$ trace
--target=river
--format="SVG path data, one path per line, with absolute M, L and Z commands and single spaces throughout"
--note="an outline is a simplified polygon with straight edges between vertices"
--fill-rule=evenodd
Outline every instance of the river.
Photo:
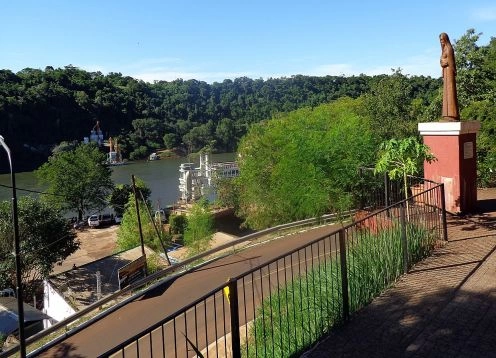
M 167 158 L 154 161 L 142 161 L 130 162 L 126 165 L 112 167 L 112 180 L 117 184 L 131 184 L 131 174 L 145 181 L 146 185 L 151 189 L 151 200 L 154 207 L 160 206 L 161 207 L 175 203 L 179 197 L 179 164 L 188 162 L 188 158 Z M 16 173 L 16 178 L 17 196 L 30 195 L 37 195 L 24 190 L 43 191 L 44 187 L 38 183 L 36 178 L 33 172 L 23 172 L 21 173 Z M 3 186 L 10 186 L 10 174 L 1 174 L 0 179 L 0 200 L 11 200 L 12 190 Z M 210 158 L 210 162 L 217 162 L 232 161 L 234 157 L 234 153 L 226 153 L 222 154 L 213 154 Z M 199 158 L 194 161 L 199 166 Z

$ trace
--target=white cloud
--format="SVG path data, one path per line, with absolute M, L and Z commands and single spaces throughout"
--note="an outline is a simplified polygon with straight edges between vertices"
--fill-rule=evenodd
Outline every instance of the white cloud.
M 441 75 L 438 58 L 439 54 L 433 47 L 421 54 L 411 57 L 400 59 L 376 66 L 371 65 L 367 66 L 366 60 L 359 64 L 350 64 L 345 63 L 320 65 L 312 69 L 302 72 L 302 74 L 319 76 L 332 75 L 338 76 L 343 75 L 347 76 L 364 74 L 368 75 L 391 74 L 393 69 L 401 68 L 403 74 L 408 75 L 419 75 L 430 76 L 435 78 Z
M 273 78 L 290 77 L 294 75 L 324 76 L 328 75 L 341 76 L 348 76 L 364 74 L 368 75 L 391 74 L 392 69 L 401 68 L 404 75 L 424 75 L 436 78 L 440 76 L 439 57 L 440 49 L 433 47 L 418 55 L 401 59 L 396 58 L 390 62 L 384 61 L 379 65 L 368 64 L 366 59 L 359 63 L 338 63 L 318 64 L 311 67 L 304 67 L 303 63 L 299 63 L 302 67 L 293 65 L 291 70 L 282 69 L 285 64 L 268 64 L 269 67 L 279 69 L 273 72 L 267 69 L 261 71 L 251 68 L 244 71 L 226 71 L 218 70 L 217 66 L 211 66 L 207 68 L 207 64 L 199 65 L 186 65 L 180 58 L 166 58 L 144 59 L 131 63 L 127 63 L 120 66 L 112 66 L 111 72 L 120 72 L 125 75 L 151 83 L 158 81 L 172 81 L 180 78 L 184 80 L 194 79 L 208 83 L 221 82 L 226 79 L 233 79 L 245 76 L 253 79 L 260 78 Z M 104 73 L 108 70 L 102 66 L 94 65 L 80 66 L 88 71 L 99 71 Z
M 149 69 L 142 72 L 137 72 L 129 76 L 148 82 L 152 83 L 155 81 L 172 81 L 178 79 L 188 80 L 193 79 L 210 83 L 215 82 L 221 82 L 225 79 L 232 79 L 245 76 L 252 77 L 254 73 L 244 72 L 212 72 L 192 71 L 177 69 Z
M 108 72 L 107 71 L 103 66 L 94 64 L 84 65 L 81 66 L 76 64 L 75 66 L 86 71 L 91 72 L 100 72 L 104 74 Z
M 472 18 L 479 21 L 496 21 L 496 6 L 492 6 L 488 7 L 480 8 L 474 10 L 472 13 Z

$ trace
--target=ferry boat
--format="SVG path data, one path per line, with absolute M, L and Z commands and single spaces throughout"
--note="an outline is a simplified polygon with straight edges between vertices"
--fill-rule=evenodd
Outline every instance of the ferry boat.
M 187 202 L 195 201 L 202 197 L 210 194 L 215 178 L 233 178 L 239 176 L 239 168 L 236 162 L 230 162 L 210 163 L 209 157 L 208 153 L 200 153 L 200 166 L 196 168 L 194 163 L 182 163 L 179 168 L 179 188 L 181 201 L 188 203 Z

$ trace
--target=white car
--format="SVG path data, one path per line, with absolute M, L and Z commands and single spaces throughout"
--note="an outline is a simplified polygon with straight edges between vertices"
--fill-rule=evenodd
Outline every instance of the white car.
M 98 227 L 100 225 L 99 216 L 97 215 L 91 215 L 88 219 L 88 225 L 91 227 Z

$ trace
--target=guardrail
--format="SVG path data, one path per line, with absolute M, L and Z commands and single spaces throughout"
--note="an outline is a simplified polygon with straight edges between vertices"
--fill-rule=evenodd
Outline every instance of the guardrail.
M 440 241 L 446 240 L 444 208 L 444 187 L 440 183 L 413 197 L 369 214 L 350 224 L 280 256 L 232 279 L 224 285 L 218 287 L 137 335 L 128 339 L 113 349 L 104 353 L 99 357 L 186 356 L 192 352 L 206 356 L 258 357 L 296 356 L 335 326 L 345 323 L 353 313 L 357 311 L 409 269 L 416 262 L 427 256 Z
M 28 346 L 60 330 L 66 330 L 61 335 L 49 343 L 52 345 L 84 329 L 96 321 L 104 317 L 117 310 L 124 305 L 134 300 L 143 294 L 139 289 L 150 289 L 155 287 L 174 277 L 170 275 L 179 272 L 186 272 L 190 269 L 196 268 L 193 264 L 227 249 L 234 249 L 241 244 L 255 240 L 290 229 L 300 228 L 317 224 L 324 224 L 343 216 L 350 216 L 354 211 L 350 211 L 338 214 L 329 214 L 318 217 L 280 225 L 250 234 L 224 244 L 189 258 L 178 263 L 156 272 L 114 293 L 99 300 L 65 319 L 38 333 L 27 338 L 26 343 Z M 20 346 L 14 346 L 8 350 L 0 353 L 0 358 L 7 357 L 18 352 Z M 90 315 L 96 311 L 101 312 L 76 327 L 70 327 L 75 325 L 77 320 Z M 123 297 L 127 297 L 114 305 L 102 311 L 102 307 Z M 228 256 L 231 252 L 223 254 Z M 134 293 L 130 296 L 125 296 Z
M 154 288 L 170 278 L 172 274 L 186 272 L 191 269 L 193 264 L 197 263 L 206 258 L 210 258 L 222 251 L 231 248 L 235 250 L 236 246 L 290 229 L 318 224 L 323 224 L 344 217 L 349 217 L 355 213 L 355 210 L 342 213 L 325 215 L 321 217 L 308 219 L 286 224 L 280 225 L 251 234 L 225 244 L 190 258 L 151 275 L 113 294 L 103 298 L 68 318 L 26 339 L 26 344 L 30 345 L 60 330 L 64 331 L 60 336 L 49 343 L 50 346 L 55 344 L 87 327 L 96 321 L 104 317 L 137 298 L 144 293 L 138 290 Z M 8 357 L 15 353 L 19 350 L 19 346 L 16 346 L 0 354 L 0 357 Z M 385 182 L 383 191 L 392 193 L 400 190 L 394 188 L 392 183 Z M 99 313 L 87 321 L 75 327 L 77 321 L 94 313 L 95 311 L 99 311 Z M 378 204 L 368 208 L 370 209 L 381 206 L 391 200 L 386 198 L 382 203 L 380 199 L 375 200 Z M 118 303 L 102 311 L 102 307 L 118 300 Z M 412 180 L 424 180 L 419 177 Z M 364 168 L 370 172 L 370 168 Z M 374 194 L 379 197 L 377 194 L 378 190 Z

